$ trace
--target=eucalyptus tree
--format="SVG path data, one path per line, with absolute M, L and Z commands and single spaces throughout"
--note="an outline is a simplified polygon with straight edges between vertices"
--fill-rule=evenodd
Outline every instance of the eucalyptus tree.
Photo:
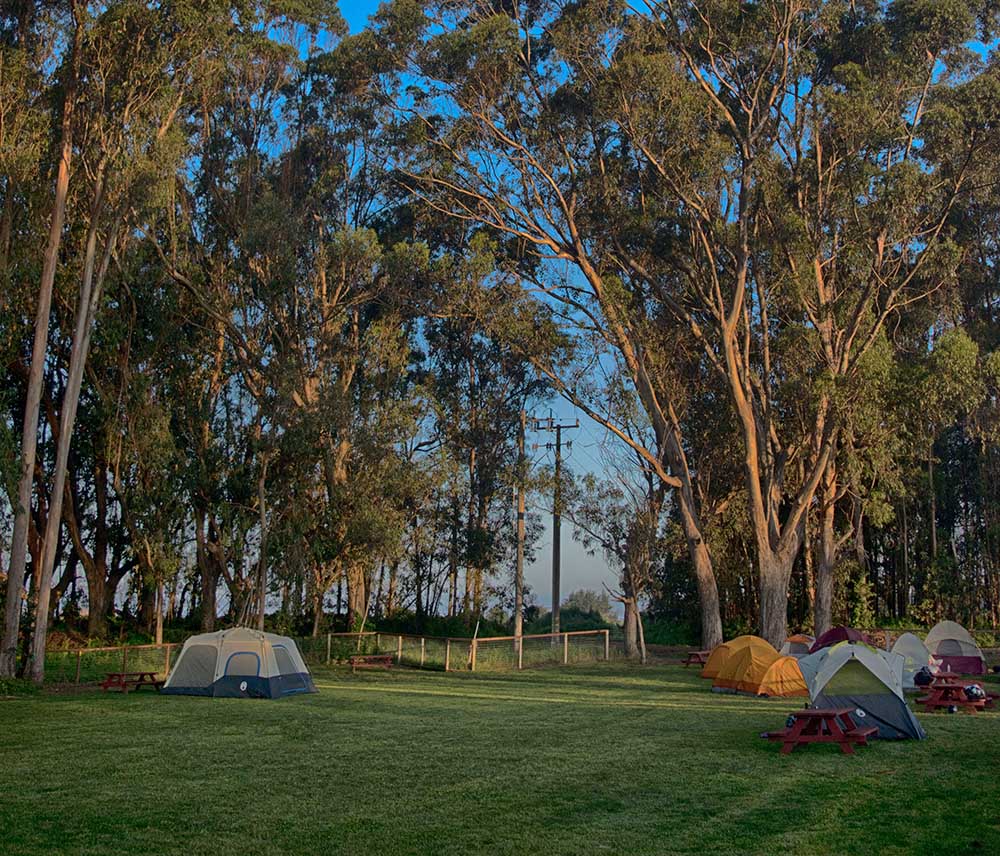
M 504 502 L 518 479 L 518 445 L 522 424 L 521 411 L 530 411 L 547 396 L 550 387 L 546 379 L 533 369 L 528 356 L 482 324 L 484 315 L 492 315 L 497 305 L 506 302 L 504 273 L 497 271 L 496 249 L 482 236 L 473 236 L 466 246 L 440 256 L 432 272 L 439 287 L 433 316 L 422 331 L 427 345 L 429 388 L 435 408 L 435 430 L 450 458 L 465 469 L 466 510 L 461 542 L 466 574 L 461 610 L 466 617 L 483 614 L 486 577 L 496 570 L 502 539 L 499 534 L 513 531 L 510 503 Z M 450 604 L 459 598 L 453 569 Z M 486 302 L 493 305 L 487 312 L 481 305 Z
M 560 392 L 632 448 L 666 485 L 678 491 L 678 503 L 703 609 L 703 642 L 710 647 L 721 641 L 718 595 L 704 534 L 694 467 L 684 438 L 682 409 L 674 394 L 679 387 L 666 351 L 659 350 L 656 336 L 658 308 L 650 303 L 645 285 L 616 259 L 616 221 L 632 222 L 632 196 L 614 183 L 628 166 L 620 148 L 621 136 L 603 115 L 596 93 L 578 80 L 580 33 L 574 29 L 576 12 L 597 22 L 602 10 L 614 9 L 623 21 L 624 9 L 613 4 L 512 3 L 504 6 L 471 0 L 460 3 L 396 4 L 385 9 L 378 25 L 388 41 L 410 56 L 412 105 L 408 112 L 407 132 L 424 142 L 424 152 L 405 166 L 412 190 L 433 209 L 493 233 L 513 259 L 539 310 L 566 325 L 585 344 L 609 349 L 627 377 L 629 394 L 636 396 L 654 429 L 655 448 L 644 447 L 582 393 L 580 380 L 595 363 L 585 359 L 576 374 L 535 353 L 530 357 Z
M 20 467 L 17 496 L 14 504 L 14 522 L 2 637 L 0 641 L 0 676 L 14 675 L 21 614 L 29 522 L 35 473 L 39 412 L 53 288 L 62 236 L 73 149 L 73 118 L 79 81 L 80 58 L 83 29 L 82 12 L 76 3 L 70 3 L 66 56 L 52 60 L 60 70 L 58 82 L 62 84 L 62 114 L 59 126 L 59 151 L 49 219 L 49 228 L 42 261 L 21 436 Z M 40 76 L 42 62 L 50 58 L 36 51 L 29 53 L 30 45 L 45 41 L 34 33 L 36 19 L 27 3 L 12 20 L 5 17 L 4 41 L 15 41 L 20 52 L 3 53 L 14 64 L 36 63 L 30 74 Z M 10 211 L 15 174 L 6 164 L 4 230 L 8 229 L 14 212 Z M 47 81 L 42 88 L 54 88 L 56 81 Z M 60 26 L 58 22 L 53 29 L 58 36 Z
M 702 350 L 724 383 L 740 429 L 746 498 L 760 581 L 760 633 L 777 645 L 785 638 L 788 581 L 803 538 L 805 519 L 822 483 L 824 544 L 832 526 L 836 455 L 852 382 L 883 329 L 952 281 L 958 260 L 947 226 L 949 213 L 976 178 L 976 156 L 990 147 L 989 120 L 966 123 L 957 139 L 951 102 L 960 97 L 974 63 L 965 43 L 976 35 L 978 3 L 951 3 L 945 16 L 917 3 L 867 4 L 776 0 L 738 9 L 731 3 L 652 3 L 613 20 L 621 39 L 598 38 L 607 100 L 645 171 L 644 195 L 660 206 L 670 251 L 622 256 Z M 824 553 L 817 584 L 818 625 L 824 625 L 831 564 Z M 808 407 L 809 418 L 794 415 L 794 405 Z

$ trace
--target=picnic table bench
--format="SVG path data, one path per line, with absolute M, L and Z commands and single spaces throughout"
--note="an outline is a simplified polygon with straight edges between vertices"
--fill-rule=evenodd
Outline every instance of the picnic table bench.
M 156 678 L 156 672 L 150 671 L 140 671 L 136 672 L 107 672 L 104 680 L 99 686 L 106 692 L 111 689 L 119 690 L 126 695 L 130 689 L 137 690 L 143 687 L 151 687 L 159 691 L 165 682 Z
M 852 719 L 853 708 L 833 708 L 827 709 L 815 708 L 799 710 L 794 713 L 795 721 L 792 726 L 777 732 L 771 732 L 764 735 L 770 741 L 782 743 L 781 754 L 790 754 L 798 746 L 810 743 L 838 743 L 843 754 L 854 754 L 854 745 L 867 746 L 869 738 L 877 736 L 877 727 L 858 727 Z
M 704 666 L 707 662 L 707 660 L 711 653 L 711 650 L 700 650 L 696 651 L 689 651 L 683 664 L 685 668 L 693 664 Z
M 985 698 L 979 699 L 968 699 L 964 692 L 964 687 L 970 683 L 982 687 L 978 682 L 965 680 L 952 675 L 942 675 L 938 674 L 927 688 L 927 695 L 917 699 L 917 703 L 923 705 L 925 712 L 933 712 L 943 709 L 947 709 L 953 706 L 973 713 L 979 710 L 983 710 L 994 701 L 996 695 L 989 695 Z
M 358 668 L 379 668 L 390 669 L 395 661 L 395 655 L 391 654 L 357 654 L 349 656 L 349 661 L 352 667 L 352 672 L 356 672 Z

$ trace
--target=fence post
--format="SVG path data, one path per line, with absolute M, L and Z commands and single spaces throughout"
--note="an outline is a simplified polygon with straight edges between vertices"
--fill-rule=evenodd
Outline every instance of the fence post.
M 163 673 L 165 678 L 169 674 L 170 664 L 170 643 L 165 644 L 165 650 L 164 671 Z
M 609 661 L 610 657 L 609 634 L 609 630 L 605 629 L 603 632 L 604 638 L 604 657 L 605 661 Z
M 564 665 L 568 664 L 568 633 L 563 633 L 563 663 Z
M 519 637 L 517 643 L 518 656 L 517 661 L 517 667 L 520 671 L 523 667 L 523 637 Z
M 421 636 L 421 646 L 420 663 L 420 667 L 423 668 L 425 660 L 425 637 Z
M 127 660 L 128 650 L 127 646 L 122 646 L 123 655 L 122 664 L 122 673 L 127 673 Z
M 331 662 L 331 652 L 332 636 L 328 631 L 327 636 L 326 664 L 329 665 Z
M 401 634 L 398 636 L 397 649 L 397 665 L 401 664 L 402 649 L 403 641 L 403 637 Z
M 445 671 L 448 672 L 450 668 L 450 659 L 451 639 L 447 637 L 446 641 L 445 662 Z
M 470 663 L 471 667 L 471 671 L 475 671 L 477 655 L 478 640 L 474 639 L 471 642 Z
M 77 659 L 76 666 L 75 683 L 78 684 L 80 683 L 81 673 L 82 649 L 77 649 Z
M 380 633 L 376 633 L 376 640 L 375 653 L 379 653 L 381 650 Z

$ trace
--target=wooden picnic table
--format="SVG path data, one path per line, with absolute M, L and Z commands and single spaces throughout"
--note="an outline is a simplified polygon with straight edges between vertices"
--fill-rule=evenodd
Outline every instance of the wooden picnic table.
M 390 654 L 357 654 L 350 656 L 349 661 L 352 667 L 352 672 L 356 672 L 357 668 L 379 668 L 390 669 L 395 661 L 396 655 Z
M 775 742 L 782 742 L 781 754 L 790 754 L 797 746 L 812 743 L 838 743 L 843 754 L 854 754 L 854 745 L 866 746 L 869 738 L 877 736 L 877 727 L 858 727 L 852 718 L 853 708 L 811 708 L 794 712 L 795 720 L 792 726 L 781 731 L 768 733 L 766 738 Z
M 165 682 L 156 678 L 157 673 L 152 671 L 139 671 L 135 672 L 107 672 L 104 680 L 100 685 L 105 692 L 111 689 L 117 689 L 126 695 L 130 689 L 137 690 L 143 687 L 152 687 L 159 691 Z
M 707 662 L 707 660 L 711 653 L 711 650 L 699 650 L 695 651 L 689 651 L 683 664 L 685 668 L 693 664 L 704 666 Z
M 964 687 L 970 684 L 980 685 L 974 681 L 960 680 L 952 676 L 943 678 L 938 674 L 927 688 L 927 695 L 917 699 L 917 703 L 923 705 L 926 712 L 932 712 L 953 706 L 967 710 L 972 713 L 983 709 L 993 701 L 993 697 L 988 696 L 982 699 L 968 699 L 964 692 Z

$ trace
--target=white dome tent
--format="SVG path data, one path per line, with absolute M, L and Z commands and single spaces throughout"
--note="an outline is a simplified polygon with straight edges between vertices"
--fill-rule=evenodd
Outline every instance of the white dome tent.
M 162 693 L 236 698 L 240 697 L 273 698 L 317 691 L 307 668 L 294 641 L 287 637 L 241 627 L 228 630 L 197 635 L 187 640 L 162 689 Z
M 893 645 L 892 652 L 903 657 L 903 674 L 902 681 L 904 690 L 913 690 L 917 689 L 914 679 L 916 674 L 925 667 L 929 668 L 932 673 L 938 672 L 939 661 L 931 655 L 924 643 L 915 634 L 907 632 L 902 634 Z
M 985 659 L 979 647 L 969 632 L 956 622 L 945 620 L 934 626 L 925 639 L 925 644 L 930 653 L 941 661 L 941 670 L 960 674 L 981 675 L 986 673 Z

